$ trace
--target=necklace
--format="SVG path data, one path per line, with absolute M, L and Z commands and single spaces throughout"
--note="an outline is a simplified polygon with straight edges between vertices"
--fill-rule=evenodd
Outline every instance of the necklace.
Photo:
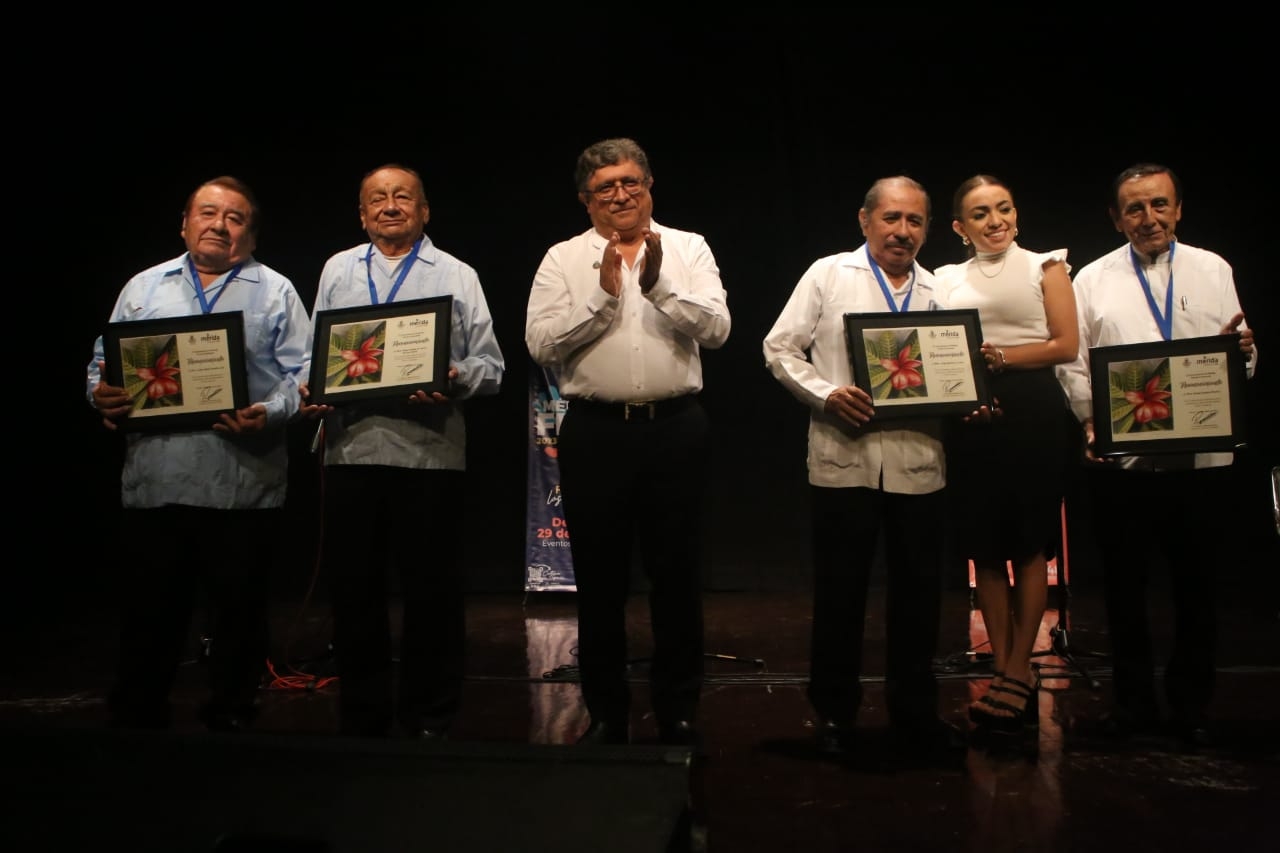
M 1007 261 L 1008 251 L 1006 250 L 997 254 L 992 254 L 976 253 L 974 259 L 974 266 L 984 278 L 991 279 L 997 278 L 1002 272 Z M 1000 257 L 1000 262 L 994 273 L 988 275 L 984 269 L 981 262 L 994 261 L 996 257 Z

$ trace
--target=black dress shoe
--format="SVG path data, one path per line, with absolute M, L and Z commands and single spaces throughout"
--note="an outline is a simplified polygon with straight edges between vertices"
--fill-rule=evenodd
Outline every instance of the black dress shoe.
M 1205 719 L 1199 718 L 1195 719 L 1175 719 L 1170 726 L 1171 733 L 1187 748 L 1193 750 L 1211 748 L 1217 745 L 1217 741 Z
M 252 710 L 247 710 L 236 712 L 216 709 L 205 707 L 198 712 L 198 717 L 208 731 L 219 733 L 237 733 L 246 731 L 251 727 L 255 714 Z
M 595 744 L 630 744 L 629 727 L 624 723 L 611 723 L 604 721 L 593 721 L 582 735 L 577 739 L 576 744 L 582 745 Z
M 968 749 L 968 738 L 961 729 L 941 719 L 908 725 L 894 725 L 891 730 L 895 749 L 900 753 L 909 757 L 940 761 L 949 763 L 963 759 Z
M 699 733 L 691 721 L 687 720 L 678 720 L 659 724 L 658 729 L 659 742 L 669 745 L 699 747 L 701 740 Z
M 1217 745 L 1217 740 L 1207 725 L 1197 724 L 1185 727 L 1179 732 L 1179 736 L 1185 746 L 1191 749 L 1211 749 Z
M 203 721 L 208 731 L 219 733 L 237 733 L 245 731 L 250 727 L 248 721 L 235 715 L 212 715 Z
M 438 742 L 448 740 L 448 730 L 444 728 L 424 728 L 414 733 L 414 738 L 421 741 L 434 742 Z
M 1117 740 L 1158 733 L 1160 728 L 1158 715 L 1154 713 L 1137 713 L 1121 707 L 1116 707 L 1098 719 L 1097 732 L 1104 737 Z
M 845 724 L 830 720 L 824 720 L 819 723 L 816 730 L 817 747 L 819 752 L 826 755 L 839 756 L 854 752 L 855 730 L 853 724 Z

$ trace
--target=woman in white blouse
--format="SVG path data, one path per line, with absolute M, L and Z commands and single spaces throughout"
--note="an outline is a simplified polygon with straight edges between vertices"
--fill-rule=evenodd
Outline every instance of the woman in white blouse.
M 977 598 L 990 642 L 994 674 L 987 692 L 970 706 L 970 717 L 980 729 L 1011 735 L 1039 725 L 1038 682 L 1030 660 L 1047 602 L 1047 561 L 1056 556 L 1061 530 L 1061 506 L 1070 463 L 1080 452 L 1079 431 L 1054 368 L 1076 358 L 1078 342 L 1076 308 L 1065 248 L 1037 254 L 1017 245 L 1018 215 L 1009 189 L 998 178 L 979 174 L 963 182 L 954 194 L 952 227 L 970 255 L 965 262 L 936 269 L 942 301 L 949 308 L 977 308 L 983 337 L 981 351 L 989 372 L 988 387 L 1002 414 L 987 423 L 969 423 L 956 430 L 948 442 L 947 473 L 956 545 L 974 564 Z

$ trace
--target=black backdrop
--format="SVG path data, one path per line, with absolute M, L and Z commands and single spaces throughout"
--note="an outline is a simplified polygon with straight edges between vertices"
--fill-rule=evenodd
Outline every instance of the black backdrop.
M 19 263 L 56 283 L 18 282 L 39 311 L 70 311 L 71 322 L 55 348 L 55 382 L 19 387 L 53 395 L 26 424 L 36 452 L 19 454 L 33 517 L 75 517 L 78 531 L 43 546 L 56 559 L 33 574 L 57 591 L 100 589 L 107 557 L 145 546 L 146 532 L 121 529 L 116 520 L 120 446 L 83 403 L 84 365 L 120 288 L 131 274 L 181 252 L 180 213 L 189 190 L 214 174 L 234 173 L 255 188 L 265 213 L 257 258 L 290 276 L 309 306 L 326 257 L 365 239 L 355 209 L 364 171 L 389 160 L 410 164 L 423 173 L 432 210 L 428 232 L 437 245 L 475 266 L 486 291 L 508 367 L 502 394 L 470 407 L 470 489 L 451 518 L 424 520 L 421 537 L 463 536 L 474 589 L 515 590 L 523 588 L 528 357 L 522 339 L 530 279 L 546 247 L 589 226 L 571 182 L 575 156 L 603 136 L 632 135 L 651 155 L 657 221 L 706 234 L 721 267 L 735 326 L 725 348 L 705 354 L 706 401 L 717 432 L 707 583 L 712 588 L 787 588 L 807 583 L 806 412 L 766 373 L 759 344 L 797 279 L 812 259 L 859 245 L 856 212 L 866 187 L 877 177 L 902 171 L 919 179 L 933 195 L 934 220 L 920 260 L 929 268 L 963 257 L 948 216 L 952 189 L 975 171 L 994 173 L 1011 184 L 1020 213 L 1021 244 L 1037 250 L 1067 246 L 1075 269 L 1122 242 L 1105 213 L 1111 178 L 1136 160 L 1156 160 L 1174 167 L 1186 184 L 1181 239 L 1219 252 L 1233 264 L 1241 299 L 1262 346 L 1262 367 L 1249 392 L 1253 444 L 1240 468 L 1241 543 L 1271 537 L 1266 471 L 1276 458 L 1274 433 L 1259 417 L 1275 388 L 1266 368 L 1276 329 L 1274 287 L 1263 269 L 1272 160 L 1261 160 L 1263 132 L 1248 116 L 1253 100 L 1273 97 L 1251 70 L 1250 27 L 1208 23 L 1092 21 L 997 25 L 965 15 L 950 20 L 904 11 L 844 19 L 744 17 L 678 28 L 666 15 L 564 25 L 532 18 L 498 27 L 471 22 L 292 21 L 296 32 L 177 30 L 145 42 L 97 41 L 89 20 L 83 44 L 63 44 L 57 83 L 34 61 L 13 87 L 27 120 L 17 144 L 34 148 L 16 168 L 35 242 L 12 230 L 10 250 L 32 252 Z M 289 524 L 278 587 L 301 594 L 311 578 L 318 529 L 316 460 L 295 428 Z

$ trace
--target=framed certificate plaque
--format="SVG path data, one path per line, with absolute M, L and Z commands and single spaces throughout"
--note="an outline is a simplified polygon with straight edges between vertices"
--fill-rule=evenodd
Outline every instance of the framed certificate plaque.
M 977 308 L 910 312 L 850 313 L 844 315 L 846 335 L 855 383 L 872 396 L 877 418 L 940 416 L 954 414 L 966 415 L 991 402 L 986 385 L 986 371 L 980 352 L 982 338 Z
M 131 414 L 119 421 L 120 428 L 130 432 L 157 432 L 211 429 L 221 413 L 231 413 L 249 404 L 242 315 L 239 311 L 110 323 L 103 335 L 106 382 L 126 389 L 131 399 Z
M 1237 333 L 1193 338 L 1089 348 L 1095 436 L 1094 452 L 1099 456 L 1137 454 L 1234 451 L 1245 446 L 1244 384 L 1246 371 Z
M 312 403 L 338 405 L 351 401 L 406 396 L 420 389 L 427 393 L 447 391 L 450 347 L 452 296 L 447 296 L 317 312 L 314 325 L 314 345 L 309 386 Z

